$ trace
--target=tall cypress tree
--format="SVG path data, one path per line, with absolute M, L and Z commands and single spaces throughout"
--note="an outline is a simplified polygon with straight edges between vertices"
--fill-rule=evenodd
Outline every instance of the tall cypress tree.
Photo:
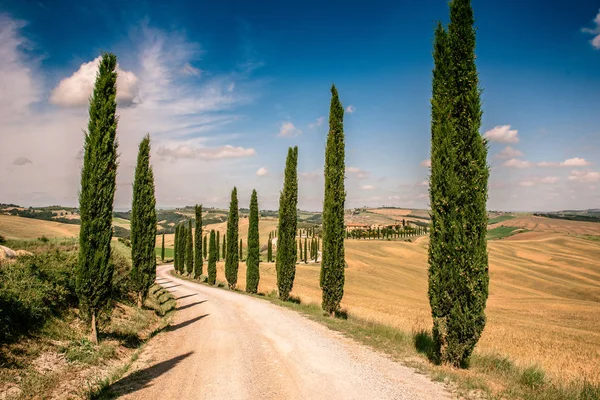
M 303 256 L 302 241 L 302 240 L 300 237 L 298 240 L 298 253 L 299 261 L 304 261 L 302 260 Z
M 269 236 L 267 250 L 267 260 L 268 262 L 272 262 L 272 238 L 270 233 Z
M 244 261 L 243 258 L 243 244 L 242 239 L 240 239 L 239 246 L 239 260 L 240 262 Z
M 174 253 L 173 262 L 174 268 L 176 272 L 179 272 L 178 257 L 178 244 L 179 230 L 179 226 L 177 225 L 175 226 L 174 237 Z
M 76 275 L 76 289 L 81 309 L 91 321 L 91 341 L 98 343 L 97 330 L 97 314 L 108 305 L 111 292 L 114 267 L 110 260 L 111 250 L 113 202 L 116 184 L 117 162 L 117 149 L 118 145 L 116 137 L 117 123 L 116 109 L 117 77 L 116 69 L 117 61 L 115 54 L 103 54 L 100 62 L 93 93 L 89 105 L 89 122 L 84 141 L 84 154 L 79 201 L 81 223 L 79 241 L 79 251 Z
M 165 256 L 165 235 L 163 232 L 162 237 L 161 255 L 161 262 L 164 262 Z
M 179 245 L 180 253 L 179 265 L 180 273 L 183 274 L 186 270 L 186 266 L 187 244 L 187 230 L 184 221 L 180 225 Z
M 259 269 L 260 256 L 259 233 L 259 215 L 258 202 L 256 190 L 253 190 L 251 197 L 250 205 L 249 224 L 247 244 L 248 248 L 246 262 L 247 269 L 246 274 L 246 291 L 250 293 L 257 293 L 260 276 Z
M 285 168 L 283 189 L 280 195 L 279 206 L 279 214 L 278 235 L 276 259 L 277 285 L 278 284 L 279 295 L 282 300 L 287 300 L 292 289 L 295 276 L 295 266 L 297 254 L 296 244 L 295 240 L 297 228 L 297 211 L 298 193 L 297 170 L 298 150 L 297 146 L 293 148 L 289 148 Z
M 194 252 L 195 250 L 194 263 L 195 261 L 194 277 L 198 278 L 202 275 L 203 271 L 202 243 L 202 205 L 195 205 L 195 238 L 194 236 L 195 245 Z
M 322 282 L 322 309 L 332 315 L 339 310 L 344 291 L 344 273 L 345 261 L 344 238 L 344 206 L 346 194 L 344 185 L 345 169 L 345 142 L 343 124 L 344 110 L 338 96 L 337 90 L 333 84 L 330 92 L 332 93 L 329 120 L 329 130 L 326 147 L 325 160 L 325 187 L 324 191 L 322 264 L 321 268 Z
M 226 243 L 227 242 L 226 235 L 224 235 L 223 238 L 222 252 L 222 256 L 223 260 L 226 260 L 227 253 L 226 255 L 227 248 Z M 217 258 L 219 258 L 219 249 L 217 246 Z
M 204 259 L 207 259 L 208 246 L 207 241 L 208 235 L 205 235 L 203 239 L 203 244 L 202 251 Z
M 186 271 L 189 276 L 193 273 L 194 263 L 193 235 L 192 226 L 192 222 L 191 218 L 188 222 L 188 227 L 186 231 Z
M 156 255 L 155 250 L 157 225 L 155 191 L 153 172 L 150 163 L 150 138 L 147 134 L 140 144 L 133 186 L 133 197 L 131 217 L 131 254 L 132 260 L 131 279 L 133 288 L 137 295 L 137 305 L 141 308 L 144 300 L 147 296 L 150 286 L 154 283 L 156 276 Z M 164 252 L 164 235 L 163 237 L 163 254 Z
M 218 231 L 216 231 L 216 241 L 217 257 L 217 261 L 220 261 L 220 232 Z M 223 249 L 223 258 L 225 258 L 225 252 Z M 223 248 L 224 250 L 225 248 L 225 242 Z M 225 235 L 224 237 L 224 243 L 225 241 Z
M 307 235 L 304 240 L 304 260 L 305 264 L 308 263 L 307 250 Z
M 469 0 L 452 0 L 450 4 L 450 24 L 447 31 L 439 23 L 436 29 L 434 43 L 434 67 L 432 84 L 430 201 L 431 207 L 431 225 L 429 252 L 429 295 L 433 321 L 433 334 L 437 355 L 441 362 L 457 366 L 468 366 L 470 356 L 481 335 L 486 323 L 485 311 L 489 280 L 486 236 L 487 228 L 487 212 L 486 207 L 489 170 L 486 162 L 487 154 L 487 142 L 480 136 L 481 112 L 480 92 L 475 61 L 475 35 L 473 11 Z
M 208 279 L 208 283 L 212 285 L 216 284 L 216 277 L 217 271 L 216 267 L 217 257 L 216 238 L 215 231 L 211 229 L 210 236 L 209 246 L 208 265 L 207 269 Z
M 238 245 L 238 230 L 239 218 L 238 211 L 237 188 L 234 187 L 231 194 L 231 198 L 229 214 L 227 225 L 227 250 L 225 264 L 225 273 L 229 288 L 231 289 L 235 288 L 237 283 L 239 262 Z

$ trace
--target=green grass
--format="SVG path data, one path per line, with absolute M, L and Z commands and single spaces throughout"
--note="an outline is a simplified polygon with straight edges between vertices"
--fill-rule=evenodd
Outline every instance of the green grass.
M 487 235 L 487 240 L 495 240 L 502 239 L 517 233 L 525 231 L 522 228 L 514 227 L 501 226 L 499 227 L 488 230 Z
M 600 400 L 600 385 L 583 381 L 564 384 L 553 382 L 546 378 L 544 371 L 536 366 L 522 367 L 515 364 L 508 358 L 502 355 L 477 353 L 472 356 L 469 370 L 459 370 L 446 366 L 436 364 L 433 359 L 434 346 L 431 333 L 427 330 L 408 332 L 383 324 L 356 317 L 345 311 L 338 313 L 338 318 L 332 318 L 325 314 L 318 304 L 302 304 L 298 298 L 288 302 L 281 301 L 277 296 L 277 291 L 267 294 L 250 295 L 293 310 L 314 321 L 318 322 L 363 344 L 388 355 L 393 359 L 427 374 L 435 381 L 450 381 L 459 396 L 468 399 L 481 399 L 482 397 L 492 399 L 554 400 Z M 198 283 L 198 281 L 171 271 L 171 276 Z
M 488 221 L 488 225 L 494 224 L 497 223 L 502 222 L 516 218 L 516 216 L 510 215 L 503 215 L 493 218 L 489 219 Z
M 600 242 L 600 235 L 579 235 L 578 237 L 582 238 L 587 240 Z
M 114 217 L 113 218 L 113 223 L 117 223 L 126 225 L 130 225 L 130 221 L 122 218 Z
M 166 246 L 165 251 L 165 259 L 173 259 L 174 255 L 174 249 L 172 248 L 167 248 Z M 156 247 L 155 250 L 156 256 L 159 257 L 161 256 L 161 247 Z

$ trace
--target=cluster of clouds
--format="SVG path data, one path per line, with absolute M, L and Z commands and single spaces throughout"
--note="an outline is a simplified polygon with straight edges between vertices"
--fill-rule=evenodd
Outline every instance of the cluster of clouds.
M 593 35 L 593 37 L 590 41 L 591 45 L 596 49 L 600 49 L 600 9 L 598 13 L 596 16 L 593 21 L 594 27 L 592 28 L 583 28 L 582 31 L 589 34 Z

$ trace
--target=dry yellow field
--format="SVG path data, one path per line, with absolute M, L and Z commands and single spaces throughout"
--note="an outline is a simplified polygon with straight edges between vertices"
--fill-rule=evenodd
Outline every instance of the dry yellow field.
M 393 218 L 401 218 L 407 215 L 411 214 L 412 210 L 408 209 L 368 209 L 367 211 L 378 214 L 384 215 Z
M 0 234 L 9 239 L 34 239 L 43 236 L 50 238 L 69 237 L 75 237 L 79 235 L 79 225 L 62 223 L 7 215 L 0 214 Z
M 520 365 L 538 364 L 552 376 L 561 380 L 586 379 L 600 383 L 600 242 L 556 234 L 541 239 L 511 240 L 498 240 L 489 243 L 491 284 L 487 310 L 488 323 L 476 351 L 482 353 L 494 353 L 507 356 Z M 347 263 L 345 293 L 342 305 L 354 315 L 396 326 L 408 331 L 432 326 L 427 295 L 427 253 L 428 239 L 424 237 L 414 242 L 361 241 L 351 240 L 346 242 Z M 297 270 L 293 293 L 305 302 L 320 303 L 319 276 L 319 265 L 299 264 Z M 261 263 L 260 291 L 266 293 L 276 288 L 275 267 L 273 263 Z M 239 287 L 245 287 L 245 265 L 240 263 Z M 225 281 L 222 262 L 219 264 L 218 279 Z

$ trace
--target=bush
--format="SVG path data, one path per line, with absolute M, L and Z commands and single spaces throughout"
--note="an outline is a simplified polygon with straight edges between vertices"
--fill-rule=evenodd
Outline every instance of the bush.
M 543 370 L 534 366 L 532 366 L 525 369 L 521 374 L 520 383 L 533 389 L 537 389 L 544 385 L 545 381 L 545 374 Z

